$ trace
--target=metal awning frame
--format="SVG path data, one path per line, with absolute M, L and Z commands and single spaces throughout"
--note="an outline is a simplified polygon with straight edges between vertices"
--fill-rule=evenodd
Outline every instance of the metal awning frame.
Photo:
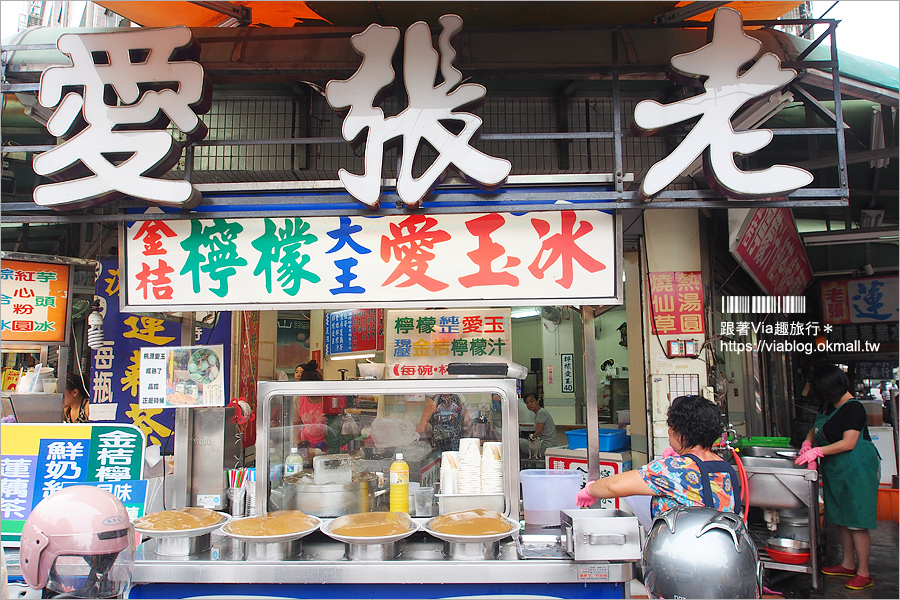
M 637 189 L 624 189 L 627 178 L 624 170 L 622 142 L 632 134 L 624 132 L 620 88 L 619 34 L 611 36 L 612 65 L 607 74 L 611 81 L 614 112 L 612 131 L 502 134 L 482 135 L 482 139 L 518 141 L 527 140 L 571 140 L 604 139 L 613 141 L 615 171 L 612 175 L 613 191 L 566 192 L 564 188 L 522 192 L 510 187 L 494 192 L 473 191 L 468 195 L 475 206 L 440 205 L 440 185 L 429 199 L 428 212 L 493 212 L 498 209 L 494 202 L 502 201 L 509 210 L 563 210 L 574 205 L 556 204 L 561 198 L 575 202 L 579 208 L 602 210 L 661 208 L 727 208 L 848 206 L 849 198 L 844 130 L 841 103 L 842 91 L 847 91 L 840 78 L 835 33 L 838 21 L 821 19 L 788 19 L 777 21 L 746 21 L 745 27 L 761 26 L 825 24 L 829 27 L 799 58 L 804 58 L 825 39 L 831 39 L 831 61 L 783 61 L 802 72 L 791 85 L 798 88 L 812 70 L 816 84 L 833 89 L 835 126 L 773 129 L 775 135 L 808 136 L 835 135 L 839 188 L 802 188 L 779 200 L 732 200 L 708 190 L 665 190 L 651 199 L 643 199 Z M 243 184 L 220 184 L 210 190 L 199 184 L 204 199 L 194 211 L 154 213 L 155 220 L 212 218 L 305 216 L 335 214 L 373 214 L 373 210 L 359 204 L 347 206 L 352 199 L 344 192 L 322 193 L 322 182 L 254 182 L 252 191 Z M 134 212 L 134 208 L 151 206 L 144 202 L 125 201 L 117 203 L 114 213 L 102 208 L 70 214 L 27 203 L 3 203 L 3 221 L 10 223 L 129 222 L 146 218 Z M 195 142 L 187 145 L 185 179 L 191 181 L 194 149 L 201 146 L 280 144 L 300 145 L 346 143 L 342 138 L 313 137 Z M 404 214 L 416 210 L 405 207 L 397 200 L 391 209 L 392 193 L 387 187 L 378 214 Z M 649 25 L 643 28 L 707 28 L 710 36 L 712 21 Z M 42 152 L 53 146 L 2 146 L 1 152 Z M 0 93 L 22 92 L 22 86 L 3 83 Z M 559 185 L 565 185 L 568 175 L 544 175 L 545 180 L 559 179 Z M 478 207 L 479 201 L 492 200 L 490 206 Z M 315 209 L 305 208 L 299 201 L 319 206 Z M 285 188 L 293 188 L 296 193 L 284 193 Z M 641 28 L 630 25 L 613 29 Z M 247 192 L 255 194 L 253 200 L 246 197 Z M 461 200 L 460 194 L 454 194 L 453 200 Z M 801 94 L 804 103 L 810 99 Z M 282 192 L 273 194 L 273 188 Z

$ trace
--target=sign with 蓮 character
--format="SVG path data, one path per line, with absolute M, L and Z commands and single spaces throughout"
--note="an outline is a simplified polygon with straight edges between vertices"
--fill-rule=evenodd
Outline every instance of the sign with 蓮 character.
M 69 265 L 15 260 L 1 260 L 0 265 L 0 334 L 4 342 L 35 342 L 45 344 L 68 344 L 70 285 L 69 281 L 70 269 Z
M 35 506 L 45 497 L 64 486 L 77 483 L 109 484 L 114 493 L 117 485 L 121 494 L 139 488 L 143 473 L 145 440 L 143 432 L 136 426 L 127 424 L 98 425 L 94 424 L 1 424 L 0 429 L 0 487 L 3 491 L 0 507 L 0 531 L 4 545 L 17 545 L 24 523 Z

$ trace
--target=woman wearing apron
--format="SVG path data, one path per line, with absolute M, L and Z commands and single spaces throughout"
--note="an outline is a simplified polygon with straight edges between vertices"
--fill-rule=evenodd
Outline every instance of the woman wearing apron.
M 867 588 L 875 585 L 869 570 L 871 542 L 869 530 L 877 527 L 876 510 L 880 473 L 880 457 L 868 433 L 866 411 L 862 404 L 853 398 L 848 378 L 840 368 L 834 365 L 826 365 L 816 369 L 811 387 L 814 397 L 824 402 L 795 462 L 815 468 L 816 460 L 820 459 L 824 490 L 825 520 L 837 526 L 842 550 L 842 560 L 839 564 L 821 569 L 822 574 L 851 577 L 844 587 L 855 590 Z M 858 566 L 854 561 L 854 550 Z
M 589 482 L 576 496 L 576 506 L 589 507 L 599 498 L 609 498 L 635 496 L 652 496 L 650 504 L 651 518 L 678 506 L 703 506 L 724 512 L 741 513 L 739 478 L 731 465 L 712 452 L 712 446 L 720 437 L 723 430 L 718 406 L 700 396 L 681 396 L 672 401 L 667 416 L 671 449 L 664 452 L 662 458 L 655 460 L 640 468 Z

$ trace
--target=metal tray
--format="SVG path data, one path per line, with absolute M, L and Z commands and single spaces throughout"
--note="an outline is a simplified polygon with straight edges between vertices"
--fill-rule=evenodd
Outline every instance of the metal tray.
M 437 517 L 428 520 L 423 527 L 426 532 L 442 541 L 459 544 L 471 544 L 495 542 L 511 536 L 517 536 L 519 529 L 519 523 L 501 514 L 501 518 L 510 526 L 510 530 L 504 533 L 498 533 L 474 536 L 469 536 L 450 534 L 434 531 L 430 526 Z
M 402 513 L 396 513 L 404 516 L 409 528 L 408 531 L 386 536 L 370 537 L 361 537 L 347 536 L 333 533 L 331 530 L 341 526 L 351 515 L 347 515 L 330 520 L 320 527 L 321 531 L 330 537 L 334 539 L 348 544 L 359 545 L 382 544 L 399 541 L 409 536 L 418 531 L 420 527 L 418 523 L 414 522 L 409 516 Z
M 312 515 L 306 515 L 315 520 L 315 524 L 311 527 L 305 530 L 283 534 L 266 536 L 264 535 L 243 535 L 230 532 L 228 528 L 228 524 L 223 525 L 221 533 L 231 538 L 250 543 L 275 543 L 288 542 L 302 538 L 316 531 L 322 525 L 322 520 Z M 234 522 L 239 521 L 243 519 L 235 519 Z M 249 519 L 254 517 L 245 517 Z
M 157 530 L 145 529 L 135 526 L 135 531 L 147 537 L 163 539 L 170 538 L 193 537 L 208 534 L 224 525 L 233 518 L 230 514 L 217 511 L 221 518 L 218 523 L 200 528 L 179 530 Z

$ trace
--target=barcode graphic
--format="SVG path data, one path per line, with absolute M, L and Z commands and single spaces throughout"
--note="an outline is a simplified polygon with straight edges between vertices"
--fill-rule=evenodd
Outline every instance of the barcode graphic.
M 722 313 L 731 313 L 757 314 L 762 313 L 804 313 L 806 309 L 806 298 L 802 296 L 722 296 Z

